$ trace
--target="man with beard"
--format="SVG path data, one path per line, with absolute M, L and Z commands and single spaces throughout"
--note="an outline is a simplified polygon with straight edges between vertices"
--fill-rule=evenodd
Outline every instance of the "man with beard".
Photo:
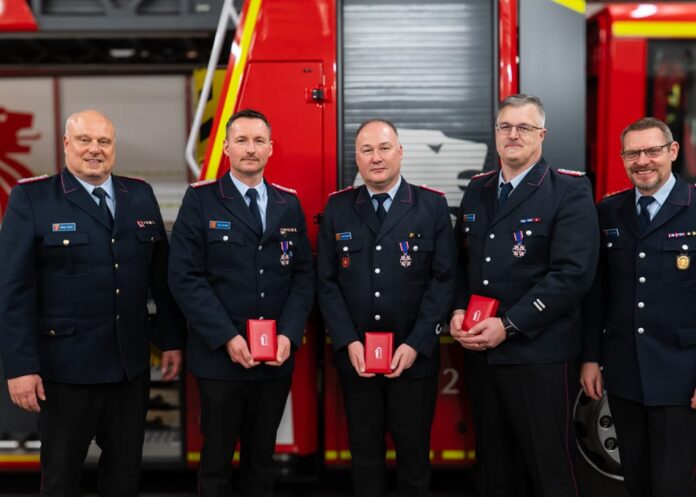
M 230 161 L 230 171 L 219 179 L 196 183 L 188 189 L 173 228 L 169 278 L 170 286 L 188 321 L 189 331 L 186 353 L 189 369 L 197 379 L 200 395 L 203 442 L 198 479 L 198 494 L 203 497 L 229 497 L 232 493 L 230 482 L 233 455 L 238 440 L 241 444 L 239 490 L 246 497 L 267 497 L 273 494 L 273 456 L 276 436 L 291 385 L 293 351 L 301 346 L 306 321 L 313 299 L 312 257 L 302 208 L 294 190 L 267 183 L 263 174 L 273 149 L 270 124 L 264 114 L 247 108 L 234 114 L 227 120 L 223 151 Z M 252 357 L 246 327 L 249 319 L 276 321 L 278 335 L 276 359 L 262 363 Z
M 625 481 L 631 497 L 695 497 L 694 470 L 696 463 L 696 245 L 696 192 L 695 187 L 672 174 L 672 165 L 680 148 L 666 124 L 654 118 L 644 118 L 629 125 L 621 134 L 622 156 L 626 172 L 634 187 L 606 198 L 598 206 L 602 242 L 599 267 L 593 289 L 586 302 L 586 326 L 581 383 L 587 395 L 599 401 L 605 388 L 616 428 Z
M 487 497 L 517 497 L 524 494 L 525 479 L 529 480 L 537 497 L 577 497 L 577 486 L 572 462 L 574 439 L 570 417 L 570 383 L 574 383 L 573 365 L 581 350 L 580 302 L 592 283 L 598 252 L 597 224 L 590 183 L 580 172 L 552 169 L 542 156 L 542 143 L 546 134 L 544 108 L 537 96 L 513 95 L 500 102 L 495 128 L 496 146 L 502 168 L 473 178 L 463 198 L 455 232 L 459 238 L 460 260 L 456 307 L 450 325 L 450 333 L 467 350 L 465 367 L 477 437 L 476 451 L 483 477 L 484 493 Z M 472 295 L 494 298 L 500 302 L 497 316 L 484 319 L 467 331 L 462 329 L 465 309 Z

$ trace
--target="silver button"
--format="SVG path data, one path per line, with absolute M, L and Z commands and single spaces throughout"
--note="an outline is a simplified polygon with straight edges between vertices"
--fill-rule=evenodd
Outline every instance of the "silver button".
M 380 274 L 381 271 L 380 268 L 375 268 L 374 273 L 376 274 Z
M 382 294 L 378 291 L 377 290 L 374 294 L 375 297 L 379 298 L 381 295 Z
M 637 304 L 638 308 L 643 309 L 645 306 L 646 305 L 642 302 L 640 302 Z
M 690 247 L 686 244 L 685 244 L 681 246 L 682 250 L 688 250 L 689 248 Z
M 374 316 L 374 319 L 377 321 L 379 321 L 381 318 L 382 317 L 378 314 Z
M 528 236 L 532 235 L 532 231 L 530 230 L 526 230 L 525 234 Z
M 496 234 L 493 233 L 489 234 L 489 238 L 492 239 L 496 238 L 495 237 L 495 235 Z
M 116 320 L 120 320 L 120 316 L 118 313 L 116 316 Z
M 222 239 L 224 240 L 222 241 L 227 241 L 229 240 L 229 236 L 228 235 L 224 235 Z
M 259 316 L 259 319 L 262 320 L 265 318 L 263 316 Z
M 117 296 L 118 295 L 120 294 L 120 289 L 117 288 L 115 292 Z
M 641 283 L 645 283 L 646 282 L 646 278 L 642 276 L 639 278 L 639 282 Z
M 265 292 L 261 292 L 260 294 L 260 298 L 264 298 L 265 296 Z
M 381 251 L 382 250 L 382 246 L 380 245 L 378 245 L 374 248 L 378 251 Z
M 343 246 L 342 249 L 345 253 L 346 252 L 349 250 L 348 246 Z
M 116 263 L 115 262 L 114 267 L 117 271 L 119 269 L 119 265 L 120 264 Z
M 469 227 L 465 227 L 464 230 L 465 232 L 469 232 L 470 230 L 470 228 Z
M 263 268 L 259 270 L 259 274 L 262 275 L 264 274 L 264 270 Z
M 646 256 L 647 255 L 643 252 L 641 252 L 638 254 L 639 258 L 644 259 Z
M 53 336 L 54 335 L 56 334 L 55 330 L 51 330 L 53 329 L 49 330 L 49 335 Z
M 487 286 L 489 283 L 489 281 L 487 280 L 483 280 L 483 285 Z
M 115 238 L 112 238 L 111 241 L 112 244 L 115 244 L 116 240 Z
M 490 258 L 489 256 L 485 258 L 485 262 L 490 262 L 491 260 L 491 256 Z
M 417 245 L 413 247 L 413 251 L 416 252 L 420 249 L 419 248 Z
M 611 242 L 609 242 L 606 244 L 607 248 L 611 248 L 613 245 L 613 243 Z
M 261 245 L 258 246 L 258 251 L 261 251 L 263 248 L 263 246 Z
M 639 334 L 643 334 L 645 330 L 643 329 L 645 328 L 639 327 L 637 330 L 637 331 Z
M 64 239 L 62 243 L 63 243 L 64 246 L 68 246 L 70 243 L 71 242 L 67 239 Z

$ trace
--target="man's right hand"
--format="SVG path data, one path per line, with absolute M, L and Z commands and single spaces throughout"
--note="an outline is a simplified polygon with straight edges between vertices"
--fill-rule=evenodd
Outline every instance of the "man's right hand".
M 360 377 L 367 378 L 373 377 L 376 375 L 373 373 L 365 373 L 364 346 L 360 341 L 356 340 L 348 345 L 348 352 L 349 358 L 356 372 Z
M 237 363 L 248 369 L 257 365 L 260 363 L 254 361 L 249 350 L 246 340 L 241 335 L 237 335 L 226 343 L 226 350 L 233 363 Z
M 465 315 L 465 310 L 461 309 L 456 309 L 453 313 L 450 323 L 449 330 L 450 334 L 456 341 L 463 336 L 465 336 L 466 332 L 462 330 L 462 326 Z
M 8 388 L 12 402 L 23 409 L 32 412 L 40 412 L 41 409 L 38 400 L 45 401 L 46 398 L 41 377 L 37 374 L 31 374 L 14 378 L 7 380 Z
M 595 400 L 600 400 L 603 395 L 603 383 L 602 374 L 598 363 L 594 362 L 585 362 L 582 366 L 580 382 L 584 391 L 587 396 Z

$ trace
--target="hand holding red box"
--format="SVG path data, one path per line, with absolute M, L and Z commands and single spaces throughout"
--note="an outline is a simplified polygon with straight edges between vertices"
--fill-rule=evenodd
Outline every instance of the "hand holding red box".
M 462 330 L 467 331 L 477 324 L 485 319 L 496 315 L 499 305 L 499 301 L 495 299 L 474 294 L 471 297 L 466 311 L 464 320 L 462 324 Z
M 387 374 L 391 373 L 391 365 L 393 350 L 393 332 L 365 332 L 365 343 L 364 347 L 365 353 L 365 373 L 370 373 Z
M 275 361 L 277 354 L 277 345 L 276 320 L 259 320 L 251 319 L 247 321 L 247 338 L 252 358 L 256 361 Z

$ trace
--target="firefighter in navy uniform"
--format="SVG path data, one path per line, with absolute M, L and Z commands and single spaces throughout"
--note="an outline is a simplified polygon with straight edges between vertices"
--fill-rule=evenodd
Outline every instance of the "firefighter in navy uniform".
M 293 366 L 292 351 L 301 346 L 306 320 L 313 301 L 314 289 L 311 248 L 306 233 L 305 219 L 295 191 L 267 183 L 263 178 L 264 169 L 272 151 L 271 130 L 265 115 L 252 110 L 241 110 L 227 121 L 224 152 L 230 159 L 230 172 L 216 181 L 203 181 L 188 189 L 173 229 L 169 280 L 171 289 L 190 325 L 186 353 L 188 368 L 197 379 L 201 397 L 201 427 L 203 442 L 198 479 L 200 496 L 231 496 L 231 463 L 237 441 L 241 443 L 239 489 L 243 496 L 270 496 L 273 492 L 273 456 L 277 431 L 290 389 Z M 260 363 L 252 359 L 245 335 L 247 319 L 275 319 L 278 332 L 277 361 Z
M 490 497 L 517 497 L 524 494 L 525 480 L 530 482 L 537 497 L 577 497 L 577 487 L 572 462 L 574 439 L 570 414 L 572 400 L 570 396 L 575 383 L 572 367 L 581 350 L 580 302 L 592 283 L 598 255 L 597 221 L 589 182 L 581 173 L 551 169 L 541 155 L 545 130 L 543 105 L 537 97 L 515 94 L 500 102 L 496 123 L 496 147 L 501 160 L 501 169 L 473 178 L 463 198 L 455 230 L 460 249 L 460 269 L 455 309 L 449 331 L 467 350 L 465 368 L 477 436 L 477 453 L 485 496 Z M 485 319 L 467 331 L 462 330 L 463 315 L 472 294 L 495 298 L 501 303 L 496 317 Z
M 398 496 L 428 496 L 430 483 L 429 441 L 437 391 L 439 360 L 439 333 L 446 319 L 453 297 L 456 250 L 447 203 L 442 194 L 407 183 L 400 175 L 402 150 L 395 125 L 383 120 L 371 120 L 361 125 L 356 136 L 356 163 L 366 186 L 350 188 L 332 195 L 326 207 L 319 236 L 318 257 L 318 300 L 335 350 L 334 360 L 339 373 L 348 423 L 354 493 L 358 497 L 386 496 L 385 429 L 389 429 L 396 448 Z M 365 373 L 363 336 L 366 331 L 390 331 L 394 333 L 394 352 L 390 374 L 379 376 Z
M 0 349 L 12 401 L 24 409 L 38 413 L 42 473 L 41 496 L 80 496 L 81 468 L 93 436 L 102 451 L 99 463 L 99 495 L 137 496 L 148 396 L 151 338 L 146 327 L 148 288 L 157 303 L 158 336 L 153 339 L 163 350 L 164 380 L 173 379 L 179 372 L 184 338 L 183 320 L 166 286 L 168 242 L 157 202 L 150 186 L 142 181 L 110 174 L 115 162 L 115 133 L 112 123 L 97 111 L 84 111 L 68 117 L 64 139 L 66 167 L 59 175 L 29 179 L 13 189 L 0 234 Z
M 598 206 L 602 245 L 596 281 L 586 301 L 586 326 L 581 383 L 588 396 L 600 400 L 605 387 L 617 433 L 622 467 L 629 495 L 633 497 L 696 497 L 695 474 L 696 458 L 696 188 L 672 174 L 672 163 L 677 157 L 679 146 L 666 124 L 654 118 L 644 118 L 628 126 L 621 135 L 622 155 L 627 174 L 635 187 L 605 198 Z

